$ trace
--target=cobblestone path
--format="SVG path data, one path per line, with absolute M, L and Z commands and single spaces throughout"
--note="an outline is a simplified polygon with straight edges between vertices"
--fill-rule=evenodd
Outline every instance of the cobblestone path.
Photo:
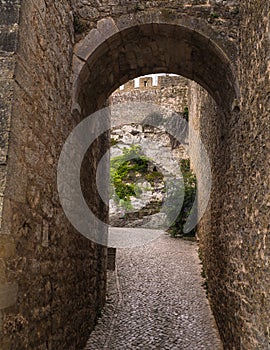
M 109 272 L 108 281 L 108 292 L 107 303 L 95 329 L 91 335 L 85 350 L 96 350 L 103 349 L 118 350 L 139 349 L 148 350 L 152 349 L 195 350 L 203 349 L 212 350 L 221 350 L 222 348 L 217 329 L 204 291 L 202 287 L 201 267 L 197 254 L 197 244 L 177 239 L 172 239 L 165 234 L 156 240 L 141 247 L 117 250 L 117 272 Z

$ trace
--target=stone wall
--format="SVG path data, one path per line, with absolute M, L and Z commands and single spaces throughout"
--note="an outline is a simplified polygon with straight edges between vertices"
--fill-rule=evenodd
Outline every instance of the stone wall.
M 104 299 L 106 251 L 87 241 L 71 228 L 64 215 L 57 196 L 56 179 L 56 170 L 57 162 L 63 143 L 70 132 L 80 119 L 79 115 L 75 113 L 70 117 L 71 99 L 71 66 L 73 43 L 73 20 L 69 4 L 50 1 L 39 1 L 24 1 L 21 12 L 19 32 L 19 46 L 16 52 L 17 63 L 15 72 L 14 97 L 12 101 L 11 135 L 8 154 L 8 173 L 3 214 L 2 241 L 3 250 L 1 264 L 2 287 L 1 340 L 3 349 L 46 348 L 82 348 Z M 85 67 L 85 72 L 91 69 L 91 80 L 87 74 L 81 75 L 78 80 L 82 117 L 102 106 L 112 91 L 118 86 L 131 78 L 148 72 L 164 70 L 168 65 L 168 72 L 178 70 L 175 63 L 167 63 L 176 49 L 170 40 L 175 40 L 174 29 L 180 12 L 176 13 L 174 3 L 170 10 L 165 9 L 167 3 L 156 4 L 156 9 L 161 9 L 161 18 L 171 24 L 156 34 L 154 27 L 150 24 L 150 32 L 143 27 L 138 38 L 133 38 L 137 31 L 125 32 L 126 45 L 132 38 L 141 46 L 135 45 L 138 67 L 129 73 L 132 68 L 125 60 L 134 60 L 129 46 L 122 62 L 121 50 L 116 47 L 112 53 L 121 53 L 116 59 L 122 69 L 117 76 L 117 65 L 111 65 L 110 56 L 104 61 L 97 60 L 98 66 Z M 186 6 L 183 12 L 192 16 L 188 24 L 194 27 L 201 25 L 202 32 L 210 35 L 214 34 L 207 26 L 226 28 L 211 15 L 212 6 Z M 93 182 L 83 181 L 83 188 L 91 188 L 90 195 L 85 197 L 95 210 L 105 218 L 106 213 L 96 194 Z M 96 148 L 90 157 L 91 170 L 95 168 L 101 155 L 99 150 L 106 148 L 106 138 L 97 141 Z M 207 57 L 206 62 L 212 62 L 210 58 L 219 59 L 219 54 L 210 39 L 203 47 Z M 120 14 L 129 15 L 134 10 L 133 5 L 122 6 L 119 2 L 119 13 L 114 16 L 119 19 L 119 27 L 125 27 L 125 18 L 120 18 Z M 195 46 L 204 43 L 205 38 L 187 29 L 188 40 L 194 41 Z M 135 6 L 136 20 L 140 21 L 144 2 Z M 155 54 L 148 63 L 149 49 L 147 44 L 150 39 Z M 214 38 L 222 44 L 223 39 L 221 31 L 217 30 Z M 117 8 L 105 3 L 106 11 L 114 14 Z M 180 46 L 178 52 L 190 55 L 189 48 Z M 101 6 L 97 4 L 100 19 L 104 16 Z M 87 20 L 90 26 L 99 18 L 93 17 Z M 152 9 L 145 15 L 148 22 L 152 15 Z M 209 24 L 198 24 L 196 16 Z M 227 71 L 227 59 L 220 72 Z M 116 42 L 120 47 L 123 43 L 118 35 Z M 107 63 L 112 67 L 115 75 L 110 74 Z M 228 43 L 227 51 L 233 53 L 232 47 Z M 187 22 L 182 15 L 181 26 Z M 73 80 L 78 72 L 75 66 Z M 228 69 L 227 76 L 231 79 L 231 73 Z M 229 17 L 228 7 L 224 14 Z M 228 102 L 233 95 L 230 90 Z M 232 21 L 237 23 L 237 14 Z M 113 80 L 109 85 L 106 78 Z M 158 50 L 159 39 L 161 50 Z M 182 61 L 180 55 L 177 60 Z M 161 62 L 154 62 L 159 58 Z M 207 74 L 206 68 L 203 74 Z
M 138 102 L 156 104 L 175 112 L 181 114 L 188 105 L 188 80 L 180 76 L 160 75 L 156 77 L 158 79 L 155 85 L 152 77 L 142 77 L 137 80 L 139 81 L 132 80 L 125 84 L 111 95 L 110 100 L 111 104 L 134 102 Z
M 1 13 L 0 36 L 0 69 L 1 73 L 0 78 L 0 130 L 1 128 L 0 137 L 0 212 L 0 221 L 2 217 L 2 213 L 3 197 L 5 186 L 6 171 L 10 123 L 14 86 L 15 53 L 17 48 L 18 34 L 18 28 L 20 5 L 21 1 L 13 1 L 12 3 L 7 1 L 1 1 L 0 4 Z
M 74 111 L 79 111 L 83 117 L 101 107 L 116 88 L 137 76 L 160 72 L 180 74 L 201 84 L 215 100 L 196 88 L 198 106 L 193 113 L 202 114 L 199 125 L 212 163 L 213 190 L 208 213 L 201 227 L 200 237 L 208 280 L 210 298 L 226 349 L 269 349 L 269 318 L 270 312 L 269 289 L 269 118 L 269 3 L 264 0 L 228 1 L 210 0 L 194 1 L 131 1 L 127 0 L 81 1 L 62 2 L 25 0 L 22 4 L 19 32 L 19 47 L 16 46 L 19 1 L 0 1 L 1 11 L 0 81 L 1 109 L 1 177 L 2 193 L 6 182 L 0 242 L 1 322 L 0 347 L 4 349 L 57 349 L 82 348 L 104 299 L 106 251 L 83 238 L 68 224 L 59 203 L 56 185 L 56 166 L 63 142 L 79 120 L 79 113 L 70 116 L 71 101 Z M 72 9 L 77 19 L 76 44 L 73 67 L 75 82 L 72 95 L 71 63 L 74 45 Z M 101 148 L 107 144 L 105 138 L 98 141 L 92 156 L 92 169 L 97 164 Z M 94 207 L 105 217 L 107 212 L 94 195 Z M 232 102 L 240 97 L 240 113 L 236 104 L 231 114 Z M 13 51 L 17 52 L 15 78 Z M 7 141 L 11 129 L 9 148 Z
M 85 25 L 86 31 L 95 27 L 97 22 L 102 19 L 110 16 L 116 18 L 126 14 L 141 14 L 145 11 L 160 10 L 160 12 L 164 12 L 173 13 L 179 16 L 183 15 L 186 17 L 190 17 L 195 19 L 201 18 L 215 28 L 219 33 L 220 38 L 222 41 L 226 37 L 233 41 L 237 40 L 238 32 L 239 6 L 241 1 L 237 0 L 222 1 L 218 0 L 184 0 L 180 2 L 177 0 L 171 0 L 168 5 L 168 0 L 152 0 L 148 1 L 136 0 L 93 0 L 89 1 L 81 0 L 71 0 L 74 12 L 82 21 Z M 84 34 L 78 34 L 77 39 L 81 38 Z
M 269 156 L 270 152 L 269 94 L 269 3 L 262 1 L 244 1 L 241 11 L 243 18 L 240 34 L 241 40 L 239 60 L 240 94 L 240 112 L 236 103 L 234 110 L 229 116 L 222 113 L 212 99 L 199 87 L 192 84 L 191 95 L 195 104 L 191 110 L 191 119 L 196 128 L 201 131 L 201 135 L 211 160 L 213 177 L 212 193 L 207 212 L 199 226 L 199 237 L 207 275 L 210 300 L 224 344 L 226 349 L 268 349 L 270 345 L 269 324 L 270 318 L 269 277 Z
M 79 120 L 70 114 L 71 106 L 73 30 L 73 19 L 71 9 L 67 1 L 23 1 L 20 14 L 19 45 L 16 49 L 16 26 L 11 22 L 7 22 L 7 30 L 9 34 L 1 38 L 1 98 L 4 90 L 5 94 L 2 105 L 4 130 L 9 128 L 7 123 L 11 115 L 11 131 L 8 152 L 8 172 L 3 211 L 3 222 L 0 240 L 0 320 L 1 326 L 0 349 L 78 349 L 84 346 L 105 298 L 106 249 L 98 246 L 84 238 L 71 227 L 63 212 L 58 198 L 56 178 L 58 160 L 64 141 Z M 18 20 L 18 6 L 15 2 L 1 1 L 1 21 Z M 7 151 L 5 133 L 2 143 L 1 163 L 5 166 Z M 14 68 L 12 52 L 16 50 L 15 78 L 12 82 Z
M 232 284 L 236 290 L 241 300 L 239 314 L 239 322 L 237 329 L 238 333 L 242 332 L 241 343 L 242 349 L 249 348 L 258 348 L 265 349 L 270 347 L 270 295 L 269 265 L 270 249 L 269 238 L 270 228 L 269 224 L 270 192 L 269 172 L 270 160 L 270 145 L 269 141 L 270 129 L 269 115 L 270 109 L 270 20 L 269 16 L 270 10 L 270 5 L 268 1 L 260 1 L 248 0 L 241 4 L 241 10 L 243 14 L 243 20 L 240 31 L 241 41 L 240 45 L 239 68 L 241 99 L 241 115 L 235 119 L 235 124 L 230 126 L 235 130 L 233 147 L 230 152 L 239 155 L 233 159 L 232 167 L 235 173 L 227 187 L 231 189 L 231 199 L 232 217 L 238 218 L 236 245 L 233 252 L 235 256 L 239 256 L 242 262 L 241 268 L 234 262 L 232 267 L 234 271 L 239 270 L 238 280 Z M 226 225 L 229 226 L 228 215 L 231 211 L 228 207 Z M 238 201 L 239 195 L 243 200 Z
M 226 123 L 230 122 L 230 116 L 225 116 L 223 111 L 219 109 L 215 102 L 207 92 L 195 83 L 190 83 L 190 121 L 195 132 L 199 132 L 203 144 L 206 149 L 210 161 L 212 178 L 206 180 L 211 181 L 211 193 L 206 212 L 200 221 L 198 226 L 197 235 L 207 278 L 208 292 L 211 305 L 218 325 L 225 349 L 240 349 L 239 344 L 239 336 L 241 335 L 236 333 L 232 334 L 232 325 L 238 322 L 235 317 L 237 309 L 238 311 L 237 302 L 232 294 L 232 287 L 228 280 L 232 275 L 230 268 L 230 264 L 231 260 L 238 260 L 239 267 L 241 264 L 230 249 L 235 237 L 229 237 L 224 224 L 224 217 L 226 197 L 230 195 L 227 190 L 227 183 L 228 179 L 227 170 L 230 166 L 231 157 L 228 146 L 228 140 L 230 129 L 226 127 Z M 200 154 L 201 150 L 195 134 L 191 134 L 191 157 L 192 163 L 196 171 L 198 182 L 198 206 L 204 205 L 205 188 L 199 183 L 206 176 L 205 163 L 200 161 Z M 230 218 L 232 226 L 236 224 L 235 218 Z M 237 274 L 232 278 L 237 279 Z

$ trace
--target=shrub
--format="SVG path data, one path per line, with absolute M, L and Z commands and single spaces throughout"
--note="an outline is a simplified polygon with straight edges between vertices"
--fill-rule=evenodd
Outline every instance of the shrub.
M 192 171 L 190 167 L 190 159 L 185 159 L 180 161 L 180 168 L 183 176 L 184 190 L 181 188 L 176 189 L 176 195 L 181 195 L 182 192 L 184 192 L 184 199 L 182 207 L 180 212 L 173 225 L 169 229 L 168 231 L 172 237 L 180 236 L 187 236 L 191 237 L 195 236 L 196 230 L 195 228 L 190 232 L 188 234 L 184 234 L 183 231 L 184 226 L 190 214 L 196 195 L 196 176 Z
M 157 179 L 163 179 L 163 175 L 157 171 L 149 172 L 148 169 L 151 162 L 149 159 L 142 154 L 141 146 L 132 146 L 129 148 L 124 148 L 122 155 L 115 157 L 111 159 L 110 169 L 111 185 L 113 187 L 118 198 L 118 203 L 122 206 L 126 208 L 130 208 L 130 197 L 135 196 L 142 192 L 138 185 L 134 184 L 137 178 L 144 176 L 143 177 L 152 184 Z M 111 195 L 112 197 L 112 190 Z

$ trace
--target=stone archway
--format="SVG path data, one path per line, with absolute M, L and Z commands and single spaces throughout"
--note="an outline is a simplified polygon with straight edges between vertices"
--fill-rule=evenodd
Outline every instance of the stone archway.
M 1 168 L 0 229 L 0 348 L 7 349 L 57 348 L 62 349 L 83 347 L 105 297 L 105 283 L 106 249 L 96 245 L 83 237 L 71 227 L 63 212 L 58 196 L 56 181 L 57 163 L 64 142 L 80 120 L 103 105 L 106 98 L 115 88 L 135 76 L 151 72 L 175 72 L 191 78 L 207 89 L 216 103 L 195 86 L 194 100 L 198 101 L 198 115 L 207 110 L 200 122 L 209 147 L 214 166 L 214 183 L 216 192 L 210 209 L 212 215 L 205 230 L 209 238 L 203 244 L 211 292 L 216 291 L 211 296 L 225 345 L 230 349 L 253 349 L 269 347 L 269 183 L 269 2 L 250 0 L 155 1 L 84 1 L 45 1 L 0 1 L 1 24 L 0 51 Z M 72 58 L 76 28 L 74 20 L 77 16 L 92 30 L 75 48 L 72 80 Z M 104 211 L 98 200 L 94 195 L 94 206 L 99 214 Z M 236 108 L 240 113 L 230 113 L 233 104 Z M 177 49 L 182 42 L 182 50 L 177 57 Z M 94 167 L 99 159 L 93 153 Z M 71 79 L 74 83 L 72 97 Z
M 226 147 L 222 141 L 227 129 L 223 128 L 225 121 L 229 120 L 239 96 L 236 74 L 236 49 L 231 42 L 221 42 L 218 35 L 211 28 L 197 20 L 190 20 L 186 18 L 174 18 L 158 13 L 147 13 L 139 16 L 135 14 L 121 17 L 117 21 L 110 18 L 103 19 L 97 23 L 97 28 L 91 30 L 75 47 L 73 59 L 73 77 L 72 114 L 77 117 L 83 118 L 100 109 L 105 105 L 107 99 L 114 90 L 131 79 L 142 75 L 154 73 L 174 73 L 190 79 L 202 86 L 212 98 L 212 109 L 216 108 L 215 123 L 220 124 L 217 129 L 211 130 L 211 136 L 217 140 L 213 147 L 215 151 L 212 155 L 212 161 L 218 165 L 213 171 L 215 197 L 213 207 L 221 207 L 223 192 L 224 188 L 219 188 L 220 174 L 218 166 L 223 163 L 229 166 L 228 158 L 226 158 Z M 97 140 L 96 147 L 91 150 L 90 161 L 93 165 L 101 156 L 102 151 L 107 144 L 106 136 Z M 91 187 L 85 195 L 89 198 L 88 204 L 99 198 L 96 187 L 92 180 Z M 94 168 L 83 181 L 85 185 L 96 176 Z M 220 215 L 217 210 L 211 208 L 216 216 Z M 214 289 L 219 290 L 219 286 L 212 284 Z M 221 265 L 225 268 L 227 262 L 223 261 Z M 217 307 L 215 314 L 219 314 L 219 308 Z M 219 159 L 217 164 L 217 155 Z
M 151 73 L 175 73 L 195 81 L 205 88 L 225 112 L 230 112 L 234 99 L 238 99 L 238 85 L 235 73 L 236 66 L 235 57 L 235 48 L 232 43 L 220 42 L 217 33 L 203 23 L 185 18 L 174 18 L 158 13 L 145 13 L 144 16 L 130 15 L 121 17 L 115 21 L 111 18 L 102 19 L 97 24 L 97 28 L 91 30 L 75 47 L 73 65 L 74 78 L 73 95 L 73 109 L 81 112 L 83 117 L 102 107 L 109 95 L 119 86 L 136 77 Z

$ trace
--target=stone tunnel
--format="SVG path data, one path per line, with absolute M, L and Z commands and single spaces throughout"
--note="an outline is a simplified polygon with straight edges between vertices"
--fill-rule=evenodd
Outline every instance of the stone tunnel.
M 69 223 L 62 209 L 57 190 L 57 165 L 64 142 L 76 125 L 87 116 L 105 106 L 111 93 L 131 79 L 150 73 L 174 73 L 192 80 L 190 91 L 191 122 L 199 132 L 210 157 L 212 176 L 212 191 L 207 210 L 199 225 L 198 235 L 209 286 L 209 298 L 225 349 L 270 349 L 269 209 L 270 205 L 269 190 L 270 120 L 269 2 L 265 0 L 188 0 L 180 1 L 80 0 L 0 0 L 0 100 L 1 122 L 0 147 L 1 205 L 0 264 L 0 348 L 4 350 L 41 349 L 82 349 L 105 301 L 106 283 L 107 248 L 85 238 Z M 81 170 L 81 184 L 86 203 L 101 220 L 107 221 L 108 209 L 98 195 L 95 179 L 98 162 L 109 145 L 108 134 L 104 133 L 92 145 L 83 162 Z M 194 144 L 194 157 L 199 159 L 200 154 Z

